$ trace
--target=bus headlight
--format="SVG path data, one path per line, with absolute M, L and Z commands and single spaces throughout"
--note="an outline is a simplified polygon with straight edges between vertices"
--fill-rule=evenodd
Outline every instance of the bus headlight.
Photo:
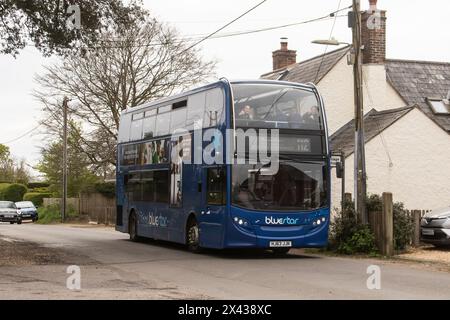
M 246 219 L 239 217 L 234 217 L 234 222 L 240 226 L 244 227 L 248 227 L 250 225 L 248 221 Z
M 326 222 L 326 217 L 317 217 L 319 218 L 314 218 L 313 225 L 313 226 L 317 226 L 321 225 L 321 224 Z

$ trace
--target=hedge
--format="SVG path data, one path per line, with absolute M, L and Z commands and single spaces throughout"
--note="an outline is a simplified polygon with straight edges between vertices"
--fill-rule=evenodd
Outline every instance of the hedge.
M 39 188 L 28 189 L 29 191 L 29 193 L 49 193 L 50 191 L 48 187 L 37 187 Z
M 45 182 L 31 182 L 27 184 L 27 187 L 30 189 L 43 188 L 47 188 L 51 185 L 49 183 Z
M 39 206 L 42 205 L 44 197 L 45 198 L 50 198 L 52 197 L 52 193 L 46 193 L 28 192 L 30 193 L 26 193 L 23 198 L 24 201 L 31 201 L 35 206 Z
M 15 183 L 8 186 L 1 191 L 1 196 L 3 200 L 16 202 L 18 201 L 22 201 L 24 196 L 27 191 L 27 187 L 25 185 L 21 184 L 15 184 Z

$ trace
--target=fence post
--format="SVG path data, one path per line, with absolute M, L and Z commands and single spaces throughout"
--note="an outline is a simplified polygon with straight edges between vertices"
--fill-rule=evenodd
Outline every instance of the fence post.
M 382 247 L 384 242 L 383 239 L 383 221 L 382 212 L 378 211 L 368 211 L 369 217 L 369 222 L 371 229 L 374 234 L 375 239 L 377 248 L 381 251 L 382 251 Z
M 394 251 L 393 234 L 393 200 L 392 193 L 386 192 L 382 194 L 382 218 L 383 224 L 382 222 L 383 229 L 382 227 L 383 232 L 382 239 L 381 254 L 388 256 L 392 256 Z
M 414 224 L 414 225 L 413 246 L 418 247 L 420 244 L 420 227 L 421 215 L 421 211 L 419 210 L 413 210 L 412 212 L 412 216 Z

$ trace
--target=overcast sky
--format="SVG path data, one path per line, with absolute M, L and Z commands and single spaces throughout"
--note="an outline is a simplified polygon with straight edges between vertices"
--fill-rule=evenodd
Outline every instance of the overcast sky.
M 311 44 L 311 40 L 329 38 L 333 20 L 329 20 L 260 33 L 204 41 L 199 47 L 204 58 L 218 60 L 217 76 L 233 79 L 249 79 L 258 77 L 272 68 L 271 52 L 279 47 L 279 37 L 288 37 L 289 48 L 297 51 L 297 62 L 322 53 L 325 47 Z M 397 0 L 393 1 L 378 0 L 378 8 L 387 10 L 387 57 L 391 58 L 450 62 L 450 21 L 448 17 L 450 10 L 450 0 Z M 28 47 L 15 59 L 7 55 L 0 56 L 0 144 L 13 139 L 35 127 L 40 116 L 41 107 L 30 94 L 35 87 L 33 76 L 44 71 L 42 66 L 56 62 L 56 58 L 44 58 L 32 47 Z M 176 27 L 182 35 L 196 35 L 210 33 L 239 15 L 259 2 L 258 0 L 223 1 L 215 0 L 144 0 L 144 5 L 155 17 Z M 222 32 L 228 32 L 249 30 L 293 23 L 319 17 L 338 9 L 339 0 L 269 0 Z M 42 144 L 42 137 L 36 132 L 12 143 L 7 144 L 16 158 L 25 158 L 30 165 L 36 164 L 39 158 L 39 148 Z M 351 41 L 351 30 L 347 28 L 347 18 L 338 16 L 332 36 L 345 43 Z M 341 0 L 340 8 L 351 5 L 351 0 Z M 363 10 L 368 8 L 368 0 L 361 0 Z

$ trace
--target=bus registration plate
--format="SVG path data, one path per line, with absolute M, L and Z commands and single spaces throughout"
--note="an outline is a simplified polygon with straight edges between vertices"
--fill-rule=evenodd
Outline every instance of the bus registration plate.
M 269 242 L 270 247 L 292 247 L 292 242 L 290 241 L 270 241 L 270 244 Z

